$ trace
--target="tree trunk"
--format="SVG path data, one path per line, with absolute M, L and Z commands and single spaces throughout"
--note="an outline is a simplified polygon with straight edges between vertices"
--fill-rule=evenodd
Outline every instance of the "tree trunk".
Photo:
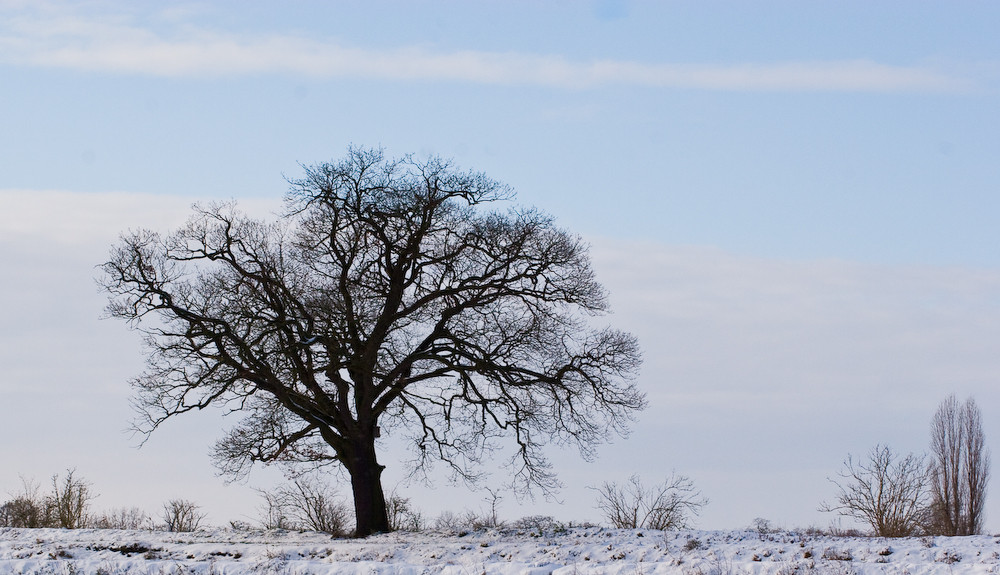
M 371 534 L 390 531 L 386 502 L 381 483 L 381 474 L 385 467 L 377 462 L 373 439 L 364 441 L 365 445 L 359 447 L 348 468 L 351 478 L 356 518 L 355 537 L 365 537 Z

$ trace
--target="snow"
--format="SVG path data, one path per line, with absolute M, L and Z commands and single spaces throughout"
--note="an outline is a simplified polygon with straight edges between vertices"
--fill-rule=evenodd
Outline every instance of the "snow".
M 468 533 L 425 532 L 384 534 L 358 540 L 334 538 L 314 532 L 209 530 L 187 533 L 144 531 L 34 529 L 0 529 L 0 573 L 69 575 L 294 574 L 360 574 L 397 575 L 442 574 L 465 575 L 682 574 L 686 575 L 905 574 L 1000 573 L 1000 537 L 989 536 L 888 539 L 880 538 L 820 536 L 791 532 L 761 533 L 754 531 L 679 531 L 623 530 L 589 527 L 542 531 L 538 529 L 491 530 Z

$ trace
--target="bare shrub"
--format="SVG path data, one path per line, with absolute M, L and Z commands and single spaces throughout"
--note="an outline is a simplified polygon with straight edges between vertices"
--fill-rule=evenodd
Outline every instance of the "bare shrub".
M 249 522 L 236 519 L 238 520 L 230 520 L 229 522 L 231 530 L 239 532 L 246 532 L 254 530 L 254 526 Z
M 346 531 L 347 522 L 350 514 L 348 507 L 329 485 L 300 478 L 292 483 L 294 489 L 291 504 L 292 511 L 300 523 L 313 530 L 329 533 L 335 535 L 343 535 Z
M 174 532 L 189 532 L 196 531 L 207 514 L 200 513 L 200 507 L 193 502 L 187 500 L 177 499 L 173 499 L 164 504 L 162 517 L 167 531 Z
M 961 561 L 962 556 L 954 550 L 946 549 L 939 552 L 935 557 L 934 561 L 938 563 L 944 563 L 950 565 Z
M 503 522 L 501 522 L 495 514 L 466 510 L 462 515 L 460 521 L 461 525 L 465 528 L 472 531 L 478 531 L 497 528 L 503 526 Z
M 624 485 L 612 482 L 605 482 L 601 487 L 596 489 L 598 496 L 597 507 L 615 528 L 641 528 L 663 530 L 690 528 L 690 522 L 708 502 L 694 486 L 693 482 L 685 476 L 674 474 L 663 483 L 646 488 L 637 475 L 632 475 Z
M 11 499 L 0 506 L 0 527 L 29 528 L 39 528 L 51 526 L 52 522 L 45 499 L 39 493 L 39 485 L 34 481 L 21 477 L 22 490 Z
M 512 529 L 529 531 L 540 534 L 543 533 L 562 532 L 568 529 L 567 525 L 556 520 L 552 516 L 536 515 L 531 516 L 524 516 L 514 521 L 511 525 Z
M 839 489 L 836 504 L 822 503 L 820 511 L 833 512 L 868 523 L 877 535 L 885 537 L 902 537 L 912 535 L 918 531 L 923 521 L 927 498 L 924 457 L 911 454 L 899 459 L 887 446 L 878 445 L 871 450 L 867 461 L 855 461 L 850 455 L 844 464 L 845 468 L 840 474 L 841 480 L 830 479 Z
M 37 528 L 45 526 L 43 522 L 44 509 L 38 506 L 31 500 L 18 497 L 0 505 L 0 527 L 27 528 Z
M 267 529 L 296 529 L 293 521 L 289 515 L 287 503 L 281 492 L 268 492 L 261 490 L 259 492 L 264 499 L 264 503 L 259 508 L 259 522 L 262 528 Z
M 753 530 L 757 533 L 759 539 L 764 540 L 769 535 L 775 531 L 773 524 L 767 518 L 758 517 L 753 520 L 752 525 Z
M 829 547 L 824 549 L 822 556 L 823 559 L 830 561 L 852 561 L 853 557 L 851 551 L 848 549 L 838 549 Z
M 503 499 L 499 491 L 485 488 L 489 495 L 484 499 L 489 505 L 489 511 L 467 509 L 460 514 L 445 510 L 435 519 L 434 524 L 436 529 L 455 532 L 477 531 L 502 528 L 506 526 L 505 522 L 500 519 L 498 514 L 499 502 Z
M 483 510 L 477 511 L 469 509 L 465 510 L 460 516 L 457 516 L 457 522 L 459 529 L 475 531 L 500 528 L 504 526 L 504 522 L 499 517 L 498 512 L 499 504 L 503 498 L 498 490 L 487 487 L 485 489 L 489 495 L 483 499 L 489 504 L 489 510 Z
M 797 528 L 792 530 L 791 532 L 807 537 L 818 537 L 823 536 L 828 534 L 828 531 L 818 526 L 814 525 L 810 525 L 803 528 Z
M 837 522 L 831 522 L 831 524 L 825 533 L 820 534 L 836 538 L 853 538 L 866 537 L 868 534 L 859 529 L 851 527 L 845 527 L 841 526 L 839 521 Z
M 262 511 L 263 516 L 261 521 L 265 528 L 301 529 L 325 532 L 338 537 L 347 534 L 347 524 L 351 514 L 348 507 L 334 489 L 326 483 L 300 476 L 290 484 L 282 486 L 271 492 L 262 492 L 265 501 Z
M 402 497 L 393 491 L 390 495 L 387 501 L 387 509 L 389 520 L 390 529 L 394 531 L 422 531 L 425 527 L 425 520 L 422 513 L 414 509 L 409 498 Z
M 985 497 L 990 470 L 990 453 L 985 447 L 981 413 L 974 400 L 970 398 L 961 406 L 952 394 L 940 404 L 931 424 L 931 445 L 932 459 L 929 470 L 932 498 L 927 529 L 930 533 L 940 535 L 971 535 L 981 533 L 983 528 Z
M 0 506 L 0 527 L 36 528 L 53 527 L 71 529 L 87 527 L 90 521 L 88 514 L 90 503 L 97 496 L 93 491 L 90 483 L 77 477 L 74 470 L 68 470 L 62 480 L 57 473 L 51 478 L 52 492 L 42 496 L 38 483 L 21 477 L 22 491 Z
M 435 520 L 434 525 L 436 529 L 447 531 L 459 531 L 462 527 L 462 521 L 460 517 L 450 510 L 445 510 L 440 513 Z
M 132 530 L 148 529 L 152 527 L 152 521 L 148 514 L 136 507 L 123 507 L 107 511 L 95 517 L 91 522 L 91 527 L 99 529 L 109 529 Z
M 52 492 L 47 499 L 49 514 L 55 526 L 67 529 L 87 527 L 89 504 L 97 495 L 93 492 L 90 483 L 75 476 L 75 470 L 67 470 L 65 477 L 61 481 L 58 474 L 52 476 Z
M 484 530 L 497 527 L 494 523 L 493 519 L 487 514 L 468 509 L 460 513 L 456 513 L 448 510 L 444 511 L 435 519 L 434 524 L 435 528 L 441 530 L 462 533 L 472 531 Z

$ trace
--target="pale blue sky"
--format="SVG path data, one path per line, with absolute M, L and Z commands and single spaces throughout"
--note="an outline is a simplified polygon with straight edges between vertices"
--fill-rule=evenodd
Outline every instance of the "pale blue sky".
M 385 147 L 390 154 L 438 154 L 513 185 L 521 203 L 538 206 L 595 243 L 595 262 L 619 309 L 615 323 L 640 335 L 648 360 L 642 377 L 652 402 L 633 435 L 594 467 L 566 462 L 567 505 L 550 514 L 596 518 L 584 486 L 629 473 L 629 457 L 650 480 L 675 468 L 694 477 L 713 501 L 702 522 L 705 527 L 738 527 L 761 515 L 790 525 L 829 520 L 815 512 L 843 458 L 883 440 L 902 450 L 924 449 L 927 424 L 938 401 L 950 392 L 977 395 L 988 421 L 1000 411 L 998 346 L 1000 159 L 1000 5 L 992 2 L 306 2 L 0 2 L 0 185 L 5 299 L 18 302 L 0 316 L 0 393 L 7 393 L 7 421 L 23 420 L 40 389 L 61 399 L 61 410 L 98 409 L 89 389 L 108 393 L 89 459 L 121 462 L 114 474 L 69 461 L 46 462 L 31 445 L 11 449 L 20 455 L 5 463 L 0 492 L 16 487 L 17 472 L 42 476 L 76 464 L 106 487 L 162 451 L 200 471 L 191 498 L 224 499 L 205 459 L 216 422 L 196 423 L 198 433 L 165 437 L 137 453 L 118 432 L 127 422 L 127 378 L 142 366 L 134 338 L 121 325 L 96 321 L 102 303 L 90 279 L 115 235 L 130 225 L 172 226 L 191 200 L 234 197 L 269 206 L 306 164 L 339 158 L 349 144 Z M 41 425 L 35 434 L 48 450 L 59 450 L 56 435 Z M 244 499 L 213 509 L 221 523 Z M 664 449 L 656 458 L 646 458 L 650 441 Z M 46 219 L 64 230 L 47 234 Z
M 35 3 L 6 2 L 2 14 L 3 109 L 0 144 L 5 187 L 230 196 L 269 196 L 283 189 L 281 174 L 295 175 L 298 164 L 334 158 L 349 143 L 386 146 L 392 153 L 429 152 L 448 156 L 516 185 L 524 202 L 540 205 L 580 232 L 719 246 L 764 255 L 942 263 L 995 264 L 992 191 L 1000 178 L 997 154 L 998 7 L 989 2 L 813 3 L 598 2 L 358 3 L 327 2 L 178 4 L 94 2 L 31 8 Z M 608 61 L 646 71 L 609 73 L 606 80 L 587 82 L 587 66 Z M 478 81 L 483 60 L 496 65 Z M 657 67 L 688 70 L 674 75 Z

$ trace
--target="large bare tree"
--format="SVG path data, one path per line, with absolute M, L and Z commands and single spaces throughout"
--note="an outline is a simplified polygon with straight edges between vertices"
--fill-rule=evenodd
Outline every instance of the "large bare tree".
M 488 210 L 490 203 L 512 199 L 509 188 L 479 173 L 459 171 L 443 160 L 386 159 L 379 150 L 351 149 L 343 161 L 305 168 L 305 177 L 291 182 L 284 215 L 275 223 L 248 219 L 229 204 L 198 208 L 186 226 L 166 236 L 144 230 L 123 236 L 104 265 L 103 284 L 109 295 L 108 312 L 144 333 L 149 352 L 147 370 L 133 381 L 143 431 L 150 432 L 173 415 L 220 404 L 244 416 L 215 446 L 216 460 L 224 471 L 239 475 L 255 462 L 336 463 L 350 474 L 359 536 L 389 529 L 376 445 L 378 436 L 395 433 L 412 441 L 415 470 L 442 460 L 460 477 L 475 481 L 484 457 L 508 440 L 514 485 L 550 489 L 558 485 L 541 449 L 550 442 L 576 444 L 586 458 L 612 432 L 623 432 L 633 412 L 645 404 L 634 384 L 641 357 L 633 335 L 594 324 L 608 309 L 606 294 L 593 273 L 585 243 L 555 225 L 550 217 L 531 209 Z
M 936 534 L 947 535 L 970 535 L 982 533 L 986 492 L 990 468 L 990 454 L 985 445 L 981 413 L 974 400 L 970 398 L 963 404 L 959 403 L 955 396 L 951 395 L 940 404 L 931 424 L 931 445 L 932 461 L 930 467 L 930 476 L 932 484 L 932 498 L 929 530 Z

